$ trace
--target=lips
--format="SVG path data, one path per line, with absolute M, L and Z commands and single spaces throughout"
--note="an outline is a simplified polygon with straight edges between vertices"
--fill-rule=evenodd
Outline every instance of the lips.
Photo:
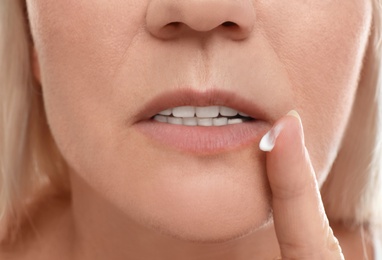
M 195 91 L 188 89 L 183 89 L 164 93 L 149 101 L 137 115 L 137 122 L 135 125 L 142 134 L 151 141 L 153 145 L 158 145 L 164 149 L 174 149 L 178 151 L 202 154 L 206 154 L 217 153 L 230 150 L 257 143 L 270 127 L 271 125 L 267 120 L 265 112 L 256 104 L 248 99 L 237 94 L 227 91 L 212 90 L 204 92 Z

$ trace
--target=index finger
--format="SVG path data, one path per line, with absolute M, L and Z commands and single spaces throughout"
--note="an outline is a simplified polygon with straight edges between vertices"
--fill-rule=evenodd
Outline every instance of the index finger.
M 275 228 L 283 259 L 340 259 L 343 257 L 338 242 L 334 236 L 328 222 L 324 209 L 319 190 L 314 170 L 309 157 L 309 154 L 305 146 L 303 129 L 299 115 L 295 111 L 291 111 L 288 115 L 280 119 L 266 136 L 262 140 L 259 147 L 264 150 L 269 151 L 266 156 L 266 163 L 267 173 L 272 192 L 272 202 L 274 222 Z

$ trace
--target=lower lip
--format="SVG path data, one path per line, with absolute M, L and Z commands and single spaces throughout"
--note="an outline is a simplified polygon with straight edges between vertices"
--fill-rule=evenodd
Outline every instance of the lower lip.
M 271 126 L 263 120 L 255 120 L 248 122 L 223 126 L 212 126 L 208 127 L 200 126 L 192 126 L 176 125 L 158 122 L 153 120 L 148 120 L 146 121 L 142 121 L 136 124 L 137 129 L 154 142 L 180 151 L 201 154 L 209 154 L 222 152 L 235 149 L 254 144 L 259 142 L 262 136 L 269 130 Z

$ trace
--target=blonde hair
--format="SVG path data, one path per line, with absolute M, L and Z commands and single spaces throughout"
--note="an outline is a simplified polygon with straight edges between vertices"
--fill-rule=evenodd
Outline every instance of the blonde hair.
M 356 96 L 346 131 L 342 141 L 341 147 L 330 173 L 323 186 L 321 192 L 327 214 L 330 220 L 340 221 L 350 225 L 365 224 L 374 227 L 381 227 L 382 221 L 382 19 L 382 0 L 374 0 L 373 5 L 373 18 L 368 45 L 364 59 Z
M 67 167 L 54 142 L 47 123 L 43 105 L 43 98 L 32 72 L 32 42 L 29 30 L 25 0 L 1 0 L 0 5 L 0 103 L 0 171 L 0 238 L 9 241 L 14 240 L 22 220 L 28 217 L 27 205 L 32 203 L 37 193 L 47 186 L 58 192 L 68 191 L 68 181 L 65 174 Z
M 15 238 L 21 221 L 27 216 L 27 207 L 44 187 L 50 187 L 59 194 L 69 194 L 69 187 L 66 174 L 67 166 L 56 146 L 49 129 L 43 105 L 43 98 L 37 82 L 32 74 L 32 41 L 29 30 L 25 0 L 1 0 L 0 6 L 0 145 L 0 239 L 11 241 Z M 382 167 L 381 163 L 382 143 L 382 127 L 381 60 L 381 27 L 382 0 L 373 0 L 373 24 L 359 84 L 358 91 L 349 123 L 340 151 L 327 180 L 322 187 L 323 200 L 330 219 L 345 221 L 354 224 L 369 223 L 375 225 L 380 224 L 382 208 Z

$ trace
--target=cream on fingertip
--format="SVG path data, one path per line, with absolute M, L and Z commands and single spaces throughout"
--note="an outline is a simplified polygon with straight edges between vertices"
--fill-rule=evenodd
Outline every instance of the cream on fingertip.
M 266 152 L 270 152 L 274 148 L 276 141 L 277 138 L 281 131 L 281 127 L 282 126 L 278 125 L 274 127 L 263 136 L 260 142 L 259 147 L 262 151 Z

